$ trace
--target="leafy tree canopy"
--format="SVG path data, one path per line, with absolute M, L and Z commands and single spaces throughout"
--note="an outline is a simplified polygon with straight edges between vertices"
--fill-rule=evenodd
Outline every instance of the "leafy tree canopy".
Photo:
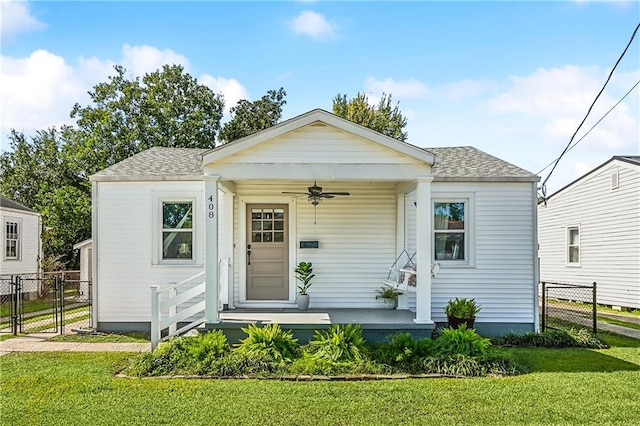
M 231 120 L 224 125 L 218 139 L 222 142 L 227 143 L 236 140 L 272 126 L 276 124 L 280 121 L 282 113 L 282 108 L 286 103 L 286 92 L 282 87 L 278 90 L 270 90 L 260 99 L 253 102 L 244 99 L 239 101 L 237 105 L 231 108 L 230 112 L 232 116 Z
M 89 175 L 127 158 L 140 151 L 156 146 L 191 148 L 204 148 L 213 147 L 223 113 L 224 103 L 222 95 L 216 94 L 206 86 L 200 84 L 179 65 L 165 65 L 160 69 L 141 78 L 128 79 L 126 69 L 121 66 L 115 66 L 116 75 L 109 77 L 108 81 L 96 85 L 90 93 L 92 104 L 87 106 L 75 105 L 70 116 L 77 119 L 77 128 L 71 140 L 73 153 Z
M 408 122 L 399 109 L 399 103 L 392 107 L 392 95 L 388 95 L 383 93 L 382 97 L 377 105 L 370 105 L 367 95 L 359 92 L 353 99 L 348 100 L 346 95 L 338 94 L 333 100 L 333 113 L 341 117 L 374 130 L 388 136 L 404 142 L 408 137 L 408 133 L 403 130 Z

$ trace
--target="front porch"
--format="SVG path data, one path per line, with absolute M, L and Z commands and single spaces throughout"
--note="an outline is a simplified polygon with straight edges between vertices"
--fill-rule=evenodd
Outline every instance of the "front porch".
M 294 309 L 280 308 L 282 309 L 236 309 L 232 311 L 223 311 L 219 313 L 220 322 L 216 323 L 205 323 L 198 330 L 203 331 L 221 329 L 232 344 L 245 336 L 241 329 L 246 327 L 250 324 L 263 325 L 277 323 L 284 329 L 293 331 L 294 336 L 302 342 L 307 342 L 312 338 L 315 331 L 329 328 L 333 324 L 359 324 L 362 328 L 364 338 L 370 342 L 378 342 L 384 340 L 386 336 L 400 332 L 409 332 L 414 338 L 431 337 L 436 324 L 416 324 L 415 319 L 415 313 L 408 310 L 388 309 L 310 309 L 306 311 L 301 311 Z

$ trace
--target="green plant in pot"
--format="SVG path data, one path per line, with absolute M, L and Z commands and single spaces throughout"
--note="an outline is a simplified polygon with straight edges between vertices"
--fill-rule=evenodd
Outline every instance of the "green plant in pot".
M 310 262 L 300 262 L 297 266 L 295 270 L 295 277 L 301 283 L 297 286 L 298 290 L 297 302 L 299 310 L 307 310 L 309 305 L 309 296 L 307 291 L 312 284 L 312 279 L 316 276 L 313 274 L 312 263 Z
M 448 319 L 448 326 L 454 328 L 458 328 L 460 324 L 466 324 L 467 328 L 473 328 L 476 316 L 481 309 L 474 299 L 460 298 L 456 298 L 453 300 L 449 300 L 444 309 Z
M 404 293 L 396 289 L 388 287 L 383 287 L 377 290 L 376 300 L 381 299 L 383 300 L 387 309 L 396 309 L 398 302 L 398 296 Z

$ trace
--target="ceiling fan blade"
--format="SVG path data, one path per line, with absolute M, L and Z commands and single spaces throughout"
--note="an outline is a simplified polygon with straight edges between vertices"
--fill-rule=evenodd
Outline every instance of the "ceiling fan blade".
M 327 193 L 322 193 L 317 196 L 328 199 L 335 198 L 335 196 Z
M 347 196 L 351 194 L 348 192 L 325 192 L 322 194 L 331 195 L 338 195 Z
M 295 195 L 306 196 L 310 195 L 309 193 L 299 192 L 289 192 L 283 191 L 282 194 Z

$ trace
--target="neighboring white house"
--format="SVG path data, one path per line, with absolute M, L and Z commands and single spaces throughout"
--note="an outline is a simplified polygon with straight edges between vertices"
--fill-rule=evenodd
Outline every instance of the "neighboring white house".
M 552 195 L 538 207 L 539 223 L 539 237 L 540 275 L 542 281 L 582 284 L 597 283 L 597 303 L 619 307 L 640 308 L 640 156 L 614 156 L 609 160 Z
M 417 283 L 402 305 L 415 313 L 414 323 L 430 325 L 447 321 L 442 308 L 451 297 L 473 297 L 483 307 L 476 321 L 479 330 L 488 334 L 537 330 L 537 283 L 536 175 L 471 147 L 421 148 L 396 140 L 321 110 L 314 110 L 250 136 L 210 150 L 200 149 L 151 148 L 93 175 L 93 228 L 94 326 L 101 330 L 149 329 L 151 316 L 150 285 L 163 287 L 204 272 L 201 282 L 206 282 L 206 323 L 217 323 L 220 306 L 262 310 L 295 307 L 296 285 L 293 268 L 300 261 L 313 261 L 315 280 L 309 291 L 312 308 L 382 308 L 383 302 L 374 298 L 395 259 L 404 248 L 416 253 L 418 268 Z M 350 194 L 323 199 L 317 206 L 310 204 L 314 197 L 304 196 L 315 181 L 326 192 L 346 192 Z M 225 258 L 231 261 L 230 285 L 220 293 L 219 268 Z M 433 261 L 442 266 L 434 279 L 428 271 Z
M 2 228 L 0 235 L 2 242 L 2 255 L 0 259 L 0 277 L 7 278 L 13 275 L 22 275 L 37 274 L 40 268 L 41 248 L 41 218 L 40 214 L 21 204 L 0 195 L 0 224 Z M 6 280 L 2 280 L 3 284 L 0 289 L 0 294 L 8 294 L 10 291 Z
M 81 296 L 89 297 L 90 282 L 92 278 L 92 239 L 88 239 L 74 245 L 73 249 L 79 251 L 79 264 L 80 272 L 79 281 L 80 279 L 79 290 Z

